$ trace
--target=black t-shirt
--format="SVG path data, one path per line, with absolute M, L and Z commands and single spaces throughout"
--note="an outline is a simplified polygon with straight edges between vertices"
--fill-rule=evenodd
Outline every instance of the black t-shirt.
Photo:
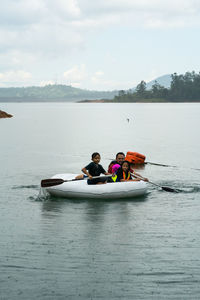
M 103 173 L 104 175 L 106 172 L 102 166 L 103 165 L 97 164 L 96 164 L 93 162 L 92 162 L 85 167 L 88 171 L 91 176 L 101 176 L 99 175 Z

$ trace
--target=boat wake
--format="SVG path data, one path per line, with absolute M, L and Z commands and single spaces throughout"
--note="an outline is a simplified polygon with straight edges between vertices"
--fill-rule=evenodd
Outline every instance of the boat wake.
M 30 200 L 39 201 L 46 201 L 50 199 L 50 195 L 44 188 L 40 187 L 39 194 L 35 197 L 29 197 Z
M 199 193 L 200 191 L 200 185 L 184 185 L 182 186 L 180 187 L 182 188 L 177 188 L 178 191 L 182 193 Z
M 37 185 L 22 185 L 18 186 L 13 186 L 12 189 L 37 189 L 40 187 Z
M 199 193 L 200 191 L 200 186 L 196 185 L 198 186 L 193 186 L 183 187 L 183 192 L 186 193 Z

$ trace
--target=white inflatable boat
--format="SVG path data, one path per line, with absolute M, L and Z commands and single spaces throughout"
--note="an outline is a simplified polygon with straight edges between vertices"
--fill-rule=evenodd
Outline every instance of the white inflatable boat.
M 47 192 L 54 196 L 69 198 L 86 198 L 84 199 L 90 198 L 109 199 L 130 198 L 135 197 L 143 195 L 147 192 L 147 184 L 143 181 L 139 181 L 119 182 L 102 184 L 92 185 L 87 185 L 87 179 L 79 180 L 64 182 L 61 184 L 45 188 Z M 51 178 L 59 178 L 65 180 L 70 180 L 75 178 L 77 174 L 56 174 Z

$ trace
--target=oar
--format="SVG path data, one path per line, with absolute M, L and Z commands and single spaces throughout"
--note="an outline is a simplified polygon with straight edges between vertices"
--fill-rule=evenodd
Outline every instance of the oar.
M 176 167 L 174 168 L 178 167 L 174 165 L 169 165 L 156 163 L 152 162 L 146 162 L 143 164 L 149 164 L 158 166 L 169 167 Z
M 158 166 L 167 167 L 180 168 L 180 166 L 172 165 L 161 164 L 152 162 L 146 162 L 143 164 L 148 164 Z M 200 171 L 200 169 L 198 168 L 190 168 L 188 169 L 195 170 Z M 187 169 L 189 168 L 185 167 L 183 167 L 181 168 Z
M 165 191 L 169 192 L 173 192 L 177 193 L 181 191 L 181 190 L 176 189 L 164 186 L 161 186 L 157 184 L 150 181 L 147 182 L 149 183 L 160 188 Z M 140 176 L 137 175 L 137 176 L 133 173 L 131 173 L 131 175 L 144 181 L 144 178 Z
M 86 177 L 77 179 L 76 178 L 67 180 L 57 178 L 43 179 L 41 182 L 41 187 L 49 187 L 62 184 L 62 183 L 67 182 L 82 180 L 88 179 L 88 177 Z M 92 177 L 92 179 L 101 178 L 110 177 L 113 175 L 106 175 L 104 176 L 96 176 Z

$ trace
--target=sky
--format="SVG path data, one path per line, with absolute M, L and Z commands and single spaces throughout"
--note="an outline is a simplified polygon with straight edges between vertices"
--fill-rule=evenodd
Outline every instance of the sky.
M 200 29 L 200 0 L 194 0 L 5 0 L 0 0 L 0 87 L 43 86 L 49 84 L 64 84 L 79 88 L 91 90 L 117 90 L 133 88 L 143 80 L 148 82 L 162 75 L 175 73 L 182 74 L 193 71 L 200 73 L 200 41 L 199 37 Z

